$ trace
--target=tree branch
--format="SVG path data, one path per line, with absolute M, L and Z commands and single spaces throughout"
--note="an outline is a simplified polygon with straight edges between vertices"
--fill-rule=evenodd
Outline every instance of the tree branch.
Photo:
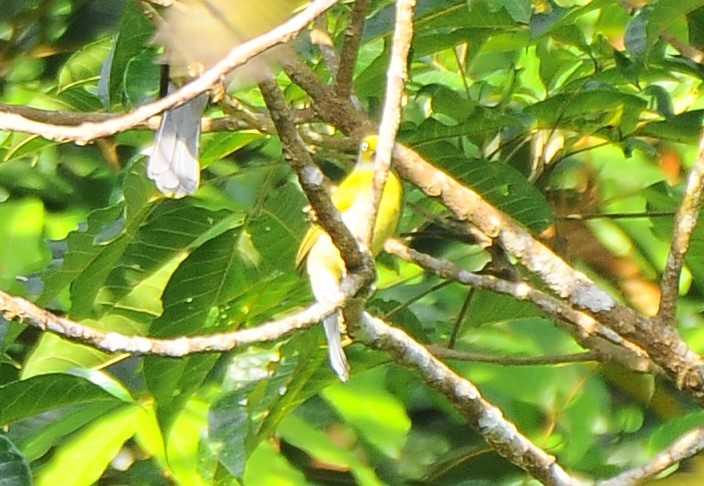
M 362 38 L 367 13 L 370 4 L 370 0 L 356 0 L 352 8 L 350 21 L 345 33 L 345 38 L 340 57 L 339 66 L 336 78 L 337 83 L 335 89 L 336 95 L 342 98 L 348 99 L 352 92 L 352 86 L 357 57 Z
M 138 336 L 130 336 L 113 332 L 105 332 L 55 315 L 24 299 L 0 291 L 0 314 L 9 321 L 14 321 L 54 333 L 75 342 L 86 344 L 100 350 L 112 353 L 117 352 L 129 353 L 137 355 L 158 355 L 176 358 L 202 352 L 223 352 L 249 345 L 275 341 L 287 336 L 298 330 L 314 326 L 324 317 L 331 314 L 346 301 L 347 296 L 342 294 L 337 302 L 322 304 L 317 303 L 299 312 L 278 320 L 268 322 L 255 327 L 227 333 L 169 339 L 161 339 Z M 354 294 L 360 283 L 350 279 L 347 286 L 350 294 Z
M 644 482 L 673 465 L 695 455 L 704 450 L 704 427 L 699 427 L 681 436 L 669 447 L 655 456 L 649 461 L 643 465 L 627 471 L 607 480 L 596 482 L 597 486 L 626 486 L 643 484 Z
M 469 361 L 487 363 L 509 366 L 526 366 L 549 365 L 572 363 L 582 363 L 592 361 L 600 361 L 601 355 L 594 351 L 590 351 L 579 353 L 565 355 L 545 356 L 499 356 L 483 353 L 461 351 L 440 346 L 432 345 L 426 347 L 435 357 L 448 360 Z
M 149 118 L 165 110 L 184 103 L 206 91 L 221 80 L 225 75 L 271 47 L 291 40 L 311 22 L 335 4 L 338 0 L 315 0 L 305 9 L 285 23 L 265 34 L 235 48 L 223 59 L 205 72 L 200 77 L 185 85 L 170 95 L 136 109 L 129 113 L 98 122 L 83 122 L 78 125 L 56 125 L 33 120 L 11 111 L 0 111 L 0 131 L 17 131 L 39 135 L 45 138 L 58 141 L 73 141 L 78 144 L 85 144 L 93 140 L 130 129 L 144 122 Z
M 365 313 L 362 322 L 365 343 L 372 347 L 385 351 L 397 362 L 417 371 L 425 383 L 439 392 L 466 418 L 470 426 L 481 435 L 492 448 L 512 463 L 520 467 L 546 485 L 567 485 L 578 484 L 557 463 L 554 457 L 548 454 L 531 442 L 516 429 L 515 425 L 504 418 L 500 410 L 484 400 L 479 391 L 471 382 L 458 375 L 436 358 L 425 348 L 402 331 L 387 324 L 380 319 Z
M 313 162 L 297 132 L 289 109 L 278 85 L 273 79 L 260 82 L 259 86 L 279 136 L 288 156 L 289 162 L 298 175 L 300 184 L 309 200 L 316 215 L 316 221 L 330 236 L 337 247 L 350 272 L 363 270 L 366 278 L 370 284 L 374 279 L 373 261 L 371 255 L 361 250 L 356 239 L 344 223 L 339 212 L 332 202 L 324 184 L 326 179 L 323 173 Z
M 688 178 L 686 192 L 675 216 L 674 230 L 670 250 L 661 281 L 661 295 L 659 311 L 654 320 L 664 326 L 675 326 L 677 302 L 679 295 L 679 282 L 685 256 L 687 251 L 704 201 L 702 197 L 704 190 L 704 129 L 700 135 L 698 156 Z
M 579 344 L 586 348 L 594 350 L 602 360 L 618 363 L 630 369 L 640 372 L 658 371 L 643 350 L 625 340 L 618 334 L 603 326 L 587 313 L 574 309 L 564 302 L 536 289 L 525 282 L 513 282 L 486 275 L 479 275 L 459 268 L 448 261 L 435 258 L 409 248 L 397 240 L 389 240 L 385 247 L 387 251 L 405 260 L 414 262 L 426 270 L 446 279 L 452 280 L 478 289 L 487 290 L 532 303 L 550 317 L 557 319 L 556 323 L 573 335 Z
M 407 61 L 413 34 L 413 16 L 415 4 L 415 0 L 396 0 L 396 18 L 392 43 L 391 57 L 386 76 L 387 80 L 385 91 L 385 98 L 379 130 L 379 140 L 376 152 L 375 165 L 375 172 L 373 182 L 373 198 L 370 204 L 368 223 L 362 240 L 370 247 L 382 193 L 388 177 L 391 165 L 392 153 L 401 116 L 401 109 L 407 74 Z

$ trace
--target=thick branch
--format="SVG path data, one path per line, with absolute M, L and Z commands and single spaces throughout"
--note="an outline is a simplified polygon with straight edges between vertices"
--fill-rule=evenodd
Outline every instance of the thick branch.
M 360 139 L 369 133 L 377 131 L 377 126 L 363 114 L 357 111 L 349 99 L 338 97 L 332 88 L 322 83 L 315 73 L 307 66 L 297 59 L 291 59 L 283 63 L 284 70 L 291 80 L 305 90 L 314 101 L 313 108 L 316 114 L 323 120 L 328 121 L 348 135 L 355 139 Z
M 501 411 L 483 399 L 478 389 L 469 381 L 456 374 L 443 363 L 436 358 L 425 348 L 402 331 L 389 325 L 377 318 L 364 313 L 363 328 L 366 334 L 365 341 L 371 346 L 385 351 L 398 363 L 416 370 L 421 376 L 423 381 L 446 397 L 455 408 L 465 417 L 472 428 L 479 433 L 492 448 L 512 463 L 520 467 L 546 485 L 565 485 L 578 484 L 556 462 L 555 458 L 544 451 L 531 442 L 516 429 L 515 425 L 504 418 Z

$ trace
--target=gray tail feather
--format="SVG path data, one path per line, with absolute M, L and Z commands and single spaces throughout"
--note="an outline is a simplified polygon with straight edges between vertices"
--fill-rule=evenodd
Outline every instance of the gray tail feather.
M 341 339 L 339 318 L 339 313 L 336 313 L 323 319 L 323 323 L 328 345 L 329 358 L 331 366 L 341 381 L 346 382 L 349 378 L 349 365 L 341 343 Z
M 169 196 L 179 198 L 194 193 L 198 188 L 200 177 L 200 165 L 198 159 L 200 132 L 200 123 L 208 98 L 208 94 L 202 94 L 183 105 L 163 113 L 160 127 L 158 131 L 147 167 L 147 174 L 161 192 Z

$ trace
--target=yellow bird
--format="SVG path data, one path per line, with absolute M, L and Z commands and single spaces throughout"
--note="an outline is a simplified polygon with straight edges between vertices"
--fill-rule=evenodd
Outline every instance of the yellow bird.
M 373 195 L 374 161 L 379 137 L 371 134 L 361 142 L 358 160 L 353 170 L 331 194 L 332 201 L 341 214 L 344 223 L 355 237 L 360 238 L 367 224 L 368 208 Z M 300 266 L 306 259 L 306 270 L 309 277 L 312 291 L 318 303 L 329 301 L 339 295 L 340 283 L 346 272 L 345 264 L 330 237 L 319 226 L 313 225 L 304 236 L 296 258 L 296 265 Z M 380 252 L 385 242 L 395 231 L 402 211 L 403 195 L 403 187 L 397 175 L 391 170 L 383 192 L 372 236 L 371 250 L 374 257 Z M 322 320 L 328 344 L 330 364 L 342 382 L 349 378 L 349 366 L 341 342 L 340 311 Z

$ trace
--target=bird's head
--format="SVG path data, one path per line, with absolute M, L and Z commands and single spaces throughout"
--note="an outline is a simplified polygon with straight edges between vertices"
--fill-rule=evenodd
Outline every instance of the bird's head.
M 376 156 L 376 152 L 378 144 L 378 135 L 375 134 L 364 137 L 360 144 L 358 163 L 363 166 L 372 167 Z

